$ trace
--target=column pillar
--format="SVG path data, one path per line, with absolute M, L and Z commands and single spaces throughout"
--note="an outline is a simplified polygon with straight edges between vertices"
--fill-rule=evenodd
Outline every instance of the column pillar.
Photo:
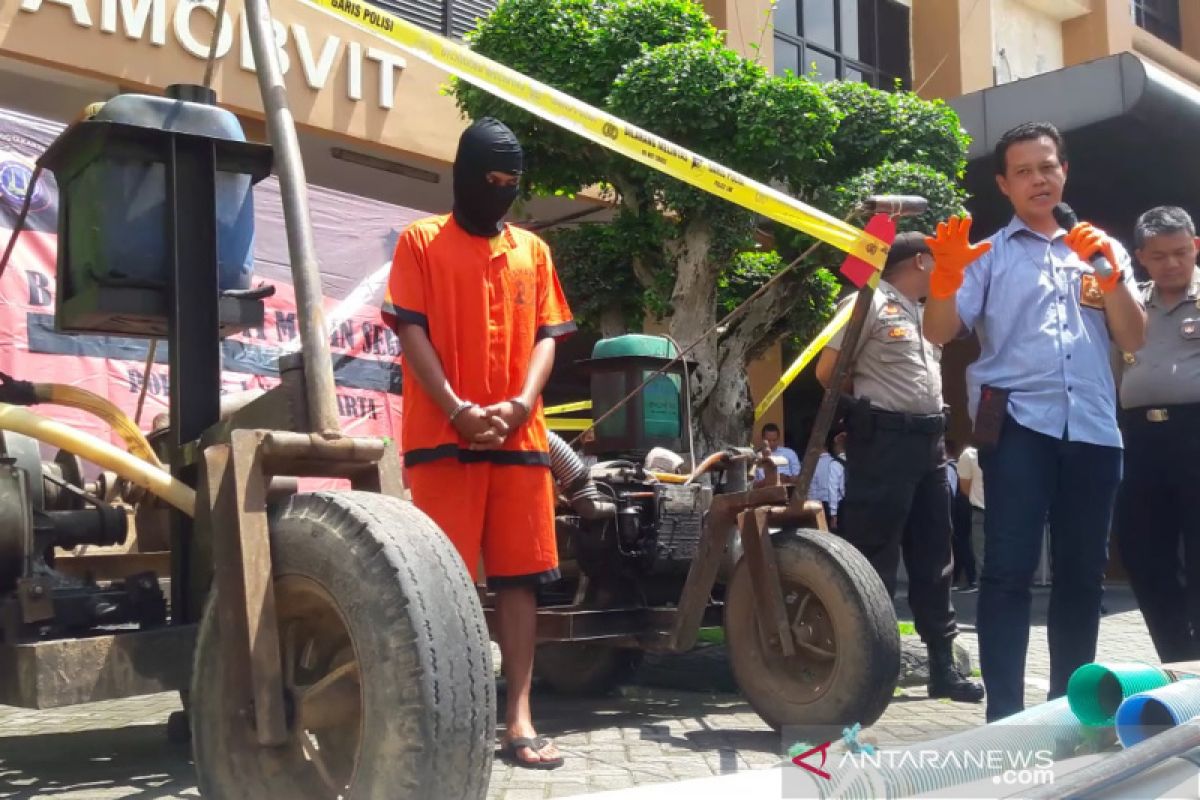
M 924 0 L 913 3 L 911 22 L 911 48 L 913 64 L 913 89 L 926 99 L 941 98 L 947 99 L 989 87 L 994 84 L 992 60 L 993 44 L 992 15 L 992 0 Z

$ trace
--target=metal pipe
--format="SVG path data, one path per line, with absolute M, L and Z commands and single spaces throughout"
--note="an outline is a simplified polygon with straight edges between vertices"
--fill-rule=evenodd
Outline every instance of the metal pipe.
M 316 432 L 327 435 L 340 435 L 330 349 L 326 329 L 321 286 L 308 202 L 306 177 L 294 121 L 287 104 L 286 89 L 278 62 L 269 7 L 266 0 L 246 0 L 245 7 L 248 31 L 263 104 L 269 138 L 275 154 L 275 171 L 279 179 L 297 309 L 297 319 L 302 350 L 310 424 Z
M 1025 800 L 1057 800 L 1061 798 L 1080 798 L 1090 796 L 1123 782 L 1173 757 L 1180 756 L 1200 746 L 1200 716 L 1180 725 L 1071 773 L 1051 784 L 1039 787 L 1032 791 L 1026 789 L 1010 797 L 1019 796 Z
M 215 14 L 215 23 L 203 76 L 203 86 L 211 89 L 215 68 L 216 53 L 225 16 L 226 0 L 219 0 Z

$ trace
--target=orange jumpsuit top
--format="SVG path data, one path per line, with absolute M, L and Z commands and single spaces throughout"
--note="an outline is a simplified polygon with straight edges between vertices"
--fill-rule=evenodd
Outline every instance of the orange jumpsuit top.
M 541 338 L 565 336 L 576 329 L 545 242 L 534 234 L 507 224 L 496 242 L 466 233 L 449 214 L 422 219 L 409 226 L 398 239 L 383 308 L 384 321 L 418 324 L 425 329 L 452 388 L 462 398 L 485 406 L 517 397 L 524 385 L 533 347 Z M 445 414 L 420 385 L 402 353 L 402 446 L 406 467 L 453 457 L 464 463 L 484 461 L 500 464 L 549 465 L 547 429 L 540 398 L 525 425 L 511 434 L 499 450 L 470 451 Z

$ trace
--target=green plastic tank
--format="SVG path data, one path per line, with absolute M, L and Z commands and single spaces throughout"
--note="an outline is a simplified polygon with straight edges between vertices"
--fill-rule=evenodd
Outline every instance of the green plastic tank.
M 639 394 L 597 425 L 594 440 L 585 447 L 586 452 L 602 458 L 620 456 L 641 457 L 655 447 L 664 447 L 680 453 L 687 447 L 688 404 L 684 391 L 683 363 L 678 362 L 643 388 Z M 651 335 L 629 334 L 598 341 L 593 348 L 592 358 L 578 364 L 590 374 L 593 419 L 598 419 L 678 354 L 670 339 Z

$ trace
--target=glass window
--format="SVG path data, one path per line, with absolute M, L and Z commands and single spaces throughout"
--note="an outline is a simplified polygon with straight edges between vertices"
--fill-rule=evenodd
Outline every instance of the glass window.
M 775 32 L 779 34 L 785 34 L 791 36 L 799 36 L 799 31 L 797 24 L 797 5 L 800 0 L 780 0 L 775 9 L 773 21 Z
M 838 45 L 836 37 L 834 6 L 834 0 L 801 0 L 803 12 L 803 29 L 802 34 L 806 41 L 819 44 L 836 49 Z
M 828 81 L 835 80 L 839 77 L 837 68 L 838 63 L 836 58 L 815 48 L 810 47 L 807 51 L 807 55 L 805 63 L 805 75 L 815 71 L 817 80 Z
M 859 29 L 859 0 L 839 0 L 840 4 L 839 12 L 840 16 L 841 51 L 844 56 L 855 59 L 860 58 L 861 47 Z
M 1182 43 L 1179 4 L 1179 0 L 1131 0 L 1131 10 L 1135 24 L 1178 49 Z
M 910 71 L 910 52 L 909 11 L 899 4 L 881 3 L 878 10 L 879 53 L 876 65 L 886 71 L 900 75 L 908 75 Z
M 846 55 L 869 64 L 875 64 L 877 60 L 877 49 L 876 38 L 877 22 L 875 8 L 876 0 L 857 0 L 857 8 L 854 17 L 854 24 L 857 35 L 857 43 L 854 50 L 846 49 Z M 843 29 L 845 33 L 847 43 L 850 42 L 848 29 L 844 25 Z M 844 4 L 848 5 L 855 0 L 843 0 Z
M 499 0 L 367 0 L 372 4 L 378 6 L 422 27 L 440 34 L 459 37 L 476 26 L 478 19 L 487 16 L 495 7 Z
M 812 74 L 814 67 L 821 81 L 838 79 L 863 82 L 890 90 L 894 85 L 893 76 L 898 76 L 906 86 L 910 81 L 909 8 L 896 0 L 782 0 L 776 7 L 774 19 L 775 73 L 780 74 L 789 69 L 800 75 Z
M 778 39 L 774 42 L 774 74 L 782 75 L 789 71 L 797 75 L 802 74 L 800 67 L 800 46 Z

